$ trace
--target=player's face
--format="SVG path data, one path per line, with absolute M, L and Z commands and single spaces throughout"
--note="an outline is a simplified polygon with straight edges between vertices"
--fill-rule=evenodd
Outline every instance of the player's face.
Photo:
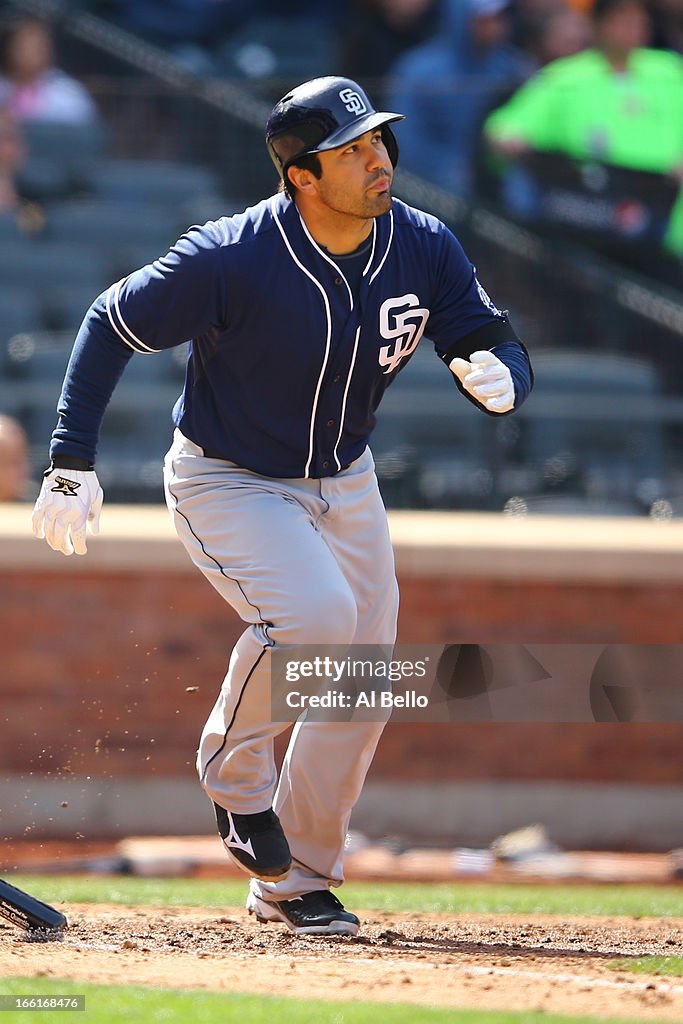
M 323 174 L 316 184 L 319 198 L 327 207 L 335 212 L 365 219 L 376 217 L 388 211 L 391 205 L 391 186 L 393 175 L 393 168 L 379 129 L 368 132 L 344 146 L 318 154 Z

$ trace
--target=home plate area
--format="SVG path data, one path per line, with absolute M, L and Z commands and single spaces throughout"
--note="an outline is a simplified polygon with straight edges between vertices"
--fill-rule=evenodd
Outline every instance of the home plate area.
M 683 919 L 577 917 L 567 921 L 548 915 L 475 915 L 363 912 L 354 906 L 363 923 L 359 936 L 296 937 L 281 925 L 260 925 L 241 908 L 213 909 L 71 904 L 66 909 L 70 927 L 59 941 L 38 942 L 9 924 L 0 923 L 0 976 L 48 977 L 101 983 L 278 995 L 311 999 L 364 1000 L 464 1008 L 529 1010 L 659 1022 L 683 1020 L 683 983 L 676 978 L 631 974 L 608 966 L 616 960 L 649 955 L 683 955 Z

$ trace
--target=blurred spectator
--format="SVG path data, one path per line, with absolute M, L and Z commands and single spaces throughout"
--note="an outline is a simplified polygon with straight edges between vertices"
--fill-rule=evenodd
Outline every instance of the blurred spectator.
M 211 48 L 236 26 L 242 23 L 250 13 L 252 5 L 248 0 L 109 0 L 105 10 L 120 26 L 158 45 L 171 46 L 189 43 Z
M 28 457 L 28 444 L 26 434 L 18 421 L 7 415 L 0 415 L 0 501 L 5 502 L 18 501 L 26 499 L 29 482 Z
M 271 16 L 337 18 L 347 6 L 346 0 L 328 0 L 324 5 L 317 0 L 290 0 L 284 9 L 281 0 L 105 0 L 102 12 L 123 28 L 156 44 L 173 48 L 191 43 L 212 51 L 233 31 L 247 21 Z
M 33 202 L 28 201 L 22 193 L 19 174 L 26 161 L 26 145 L 19 125 L 7 110 L 0 109 L 0 234 L 11 238 L 22 233 L 33 234 L 42 230 L 44 226 L 44 214 L 40 206 Z M 7 230 L 10 226 L 12 230 L 8 235 Z
M 373 79 L 382 79 L 403 52 L 425 41 L 434 35 L 439 26 L 440 6 L 439 0 L 352 0 L 341 30 L 343 35 L 343 50 L 342 65 L 350 78 L 365 80 L 370 88 Z M 372 85 L 372 91 L 381 95 L 383 87 L 381 80 Z
M 653 0 L 653 11 L 655 23 L 655 41 L 657 46 L 683 53 L 683 0 Z
M 485 135 L 493 150 L 509 159 L 520 159 L 533 150 L 560 152 L 577 159 L 591 159 L 634 170 L 676 176 L 679 181 L 683 175 L 683 60 L 678 54 L 646 48 L 651 29 L 645 0 L 596 0 L 593 13 L 594 47 L 584 52 L 552 63 L 538 73 L 486 121 Z M 667 233 L 666 246 L 674 252 L 683 254 L 683 201 L 680 194 Z
M 560 4 L 541 14 L 527 24 L 526 29 L 525 48 L 534 58 L 539 68 L 553 61 L 576 54 L 587 48 L 592 43 L 592 32 L 590 19 L 583 13 L 564 4 Z
M 0 106 L 6 107 L 19 120 L 35 120 L 79 124 L 95 120 L 96 108 L 86 89 L 76 80 L 54 66 L 54 43 L 49 27 L 38 18 L 24 17 L 14 23 L 5 39 L 0 82 Z
M 434 39 L 405 53 L 391 69 L 386 92 L 388 108 L 407 114 L 407 120 L 398 130 L 402 166 L 465 198 L 471 197 L 473 189 L 475 154 L 484 117 L 501 95 L 516 87 L 532 70 L 531 60 L 509 44 L 509 6 L 506 0 L 444 0 L 441 31 Z
M 281 0 L 251 0 L 249 6 L 252 17 L 256 19 L 264 16 L 304 17 L 308 18 L 313 17 L 338 23 L 348 13 L 349 0 L 327 0 L 324 4 L 317 0 L 291 0 L 284 6 Z M 387 0 L 398 4 L 402 0 Z
M 326 39 L 316 39 L 317 33 L 336 32 L 338 20 L 348 7 L 348 0 L 328 0 L 324 5 L 317 0 L 292 0 L 285 6 L 278 0 L 105 0 L 102 13 L 121 27 L 155 45 L 165 48 L 192 73 L 203 76 L 247 77 L 257 79 L 282 74 L 279 58 L 281 49 L 287 52 L 300 46 L 307 55 L 315 51 L 317 42 L 325 50 Z M 329 64 L 321 59 L 326 73 L 330 73 Z M 292 60 L 296 63 L 298 53 L 292 53 Z M 310 67 L 300 74 L 310 73 Z
M 293 0 L 285 6 L 278 0 L 256 0 L 250 4 L 249 17 L 244 25 L 226 39 L 216 55 L 216 70 L 220 76 L 252 79 L 253 84 L 260 80 L 258 94 L 274 103 L 289 87 L 300 81 L 328 75 L 341 64 L 342 27 L 350 0 L 329 0 L 324 5 L 317 0 Z
M 13 118 L 7 110 L 0 110 L 0 215 L 13 215 L 19 208 L 21 201 L 17 186 L 17 175 L 25 160 L 26 152 L 24 142 L 20 131 Z
M 571 9 L 567 0 L 516 0 L 512 9 L 512 41 L 521 49 L 526 50 L 530 48 L 530 42 L 537 32 L 539 24 L 555 13 Z

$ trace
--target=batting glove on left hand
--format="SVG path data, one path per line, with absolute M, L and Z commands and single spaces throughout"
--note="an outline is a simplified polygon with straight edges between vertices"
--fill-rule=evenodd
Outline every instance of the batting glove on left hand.
M 47 471 L 43 479 L 41 490 L 32 514 L 32 527 L 35 537 L 46 540 L 50 547 L 68 556 L 74 553 L 81 555 L 86 555 L 86 528 L 88 524 L 93 535 L 99 533 L 99 521 L 103 500 L 103 492 L 95 472 L 90 471 L 54 468 Z
M 510 369 L 492 351 L 484 350 L 471 353 L 469 361 L 456 356 L 449 364 L 449 368 L 460 381 L 464 389 L 491 412 L 503 413 L 511 410 L 514 406 L 515 392 Z

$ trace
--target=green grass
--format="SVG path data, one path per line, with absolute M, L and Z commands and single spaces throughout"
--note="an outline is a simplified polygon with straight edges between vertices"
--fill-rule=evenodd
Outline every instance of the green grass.
M 48 1024 L 61 1021 L 92 1022 L 99 1024 L 131 1024 L 140 1020 L 148 1024 L 215 1024 L 278 1024 L 375 1024 L 379 1020 L 384 1024 L 516 1024 L 599 1024 L 605 1019 L 548 1015 L 542 1012 L 527 1012 L 442 1009 L 403 1004 L 319 1001 L 147 988 L 107 986 L 45 979 L 0 979 L 0 995 L 85 995 L 85 1011 L 17 1010 L 21 1024 Z M 611 1019 L 610 1024 L 632 1024 L 625 1019 Z
M 665 955 L 652 955 L 628 960 L 618 960 L 609 964 L 610 969 L 622 971 L 628 971 L 640 974 L 654 974 L 664 976 L 683 977 L 683 956 Z
M 683 917 L 683 887 L 591 885 L 538 886 L 527 884 L 504 885 L 357 882 L 346 884 L 340 892 L 346 905 L 360 911 L 469 913 L 552 914 L 562 916 L 573 915 Z M 109 902 L 119 904 L 152 904 L 172 906 L 204 906 L 212 910 L 242 906 L 246 895 L 246 882 L 232 880 L 178 879 L 147 879 L 130 877 L 58 876 L 7 875 L 8 880 L 44 900 L 58 905 L 80 902 Z

